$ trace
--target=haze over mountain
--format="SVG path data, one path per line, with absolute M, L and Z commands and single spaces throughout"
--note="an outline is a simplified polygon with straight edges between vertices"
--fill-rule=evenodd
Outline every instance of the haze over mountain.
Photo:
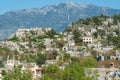
M 64 30 L 65 27 L 72 22 L 73 22 L 79 19 L 80 18 L 85 18 L 100 15 L 101 13 L 107 15 L 111 16 L 120 13 L 120 10 L 110 8 L 106 7 L 99 7 L 94 5 L 84 4 L 72 2 L 66 3 L 68 2 L 63 2 L 65 3 L 60 3 L 53 5 L 46 6 L 41 8 L 37 8 L 27 9 L 13 11 L 7 12 L 4 14 L 0 15 L 0 39 L 3 39 L 10 35 L 10 34 L 15 32 L 18 28 L 22 28 L 39 27 L 49 27 L 54 28 L 57 32 Z

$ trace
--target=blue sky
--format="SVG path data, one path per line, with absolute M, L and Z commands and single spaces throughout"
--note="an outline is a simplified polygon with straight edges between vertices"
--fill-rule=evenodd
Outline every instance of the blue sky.
M 105 6 L 117 9 L 120 9 L 120 0 L 1 0 L 0 3 L 0 14 L 2 14 L 9 11 L 13 10 L 17 10 L 29 8 L 37 8 L 47 5 L 54 4 L 60 2 L 68 2 L 69 1 L 74 2 L 78 2 L 83 3 L 92 4 L 100 6 L 104 6 L 107 7 Z

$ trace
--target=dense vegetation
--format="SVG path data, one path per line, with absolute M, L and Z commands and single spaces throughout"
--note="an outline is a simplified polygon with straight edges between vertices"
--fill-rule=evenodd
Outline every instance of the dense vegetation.
M 92 78 L 86 77 L 85 74 L 84 68 L 89 68 L 96 67 L 96 61 L 92 58 L 85 58 L 87 59 L 83 59 L 83 61 L 74 62 L 73 60 L 70 64 L 69 64 L 62 68 L 65 68 L 63 69 L 58 69 L 60 68 L 56 65 L 50 65 L 44 68 L 44 77 L 43 75 L 42 80 L 92 80 Z

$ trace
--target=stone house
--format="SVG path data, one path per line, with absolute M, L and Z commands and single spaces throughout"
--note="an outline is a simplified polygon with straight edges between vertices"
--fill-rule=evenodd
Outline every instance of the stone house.
M 35 63 L 28 63 L 24 62 L 26 63 L 20 63 L 22 62 L 18 61 L 11 59 L 12 60 L 8 60 L 4 63 L 5 69 L 6 71 L 11 70 L 20 65 L 22 66 L 21 70 L 30 70 L 32 72 L 33 76 L 34 79 L 39 78 L 42 76 L 42 68 L 41 68 Z
M 86 36 L 84 37 L 83 38 L 83 42 L 86 43 L 93 43 L 93 39 L 92 36 Z
M 42 68 L 40 67 L 35 63 L 23 63 L 22 66 L 22 70 L 30 70 L 32 72 L 34 80 L 35 79 L 43 77 L 42 76 Z

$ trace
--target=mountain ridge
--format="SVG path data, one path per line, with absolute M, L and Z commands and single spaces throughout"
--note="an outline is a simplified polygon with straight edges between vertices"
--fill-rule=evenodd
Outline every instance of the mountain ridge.
M 110 16 L 120 13 L 120 10 L 116 9 L 114 9 L 106 7 L 101 7 L 89 4 L 78 3 L 74 2 L 63 2 L 52 5 L 48 5 L 40 8 L 34 8 L 18 10 L 8 12 L 4 14 L 0 15 L 0 39 L 3 39 L 10 35 L 10 34 L 15 32 L 18 28 L 22 28 L 39 27 L 49 27 L 53 28 L 57 31 L 59 32 L 63 30 L 69 24 L 79 19 L 80 18 L 85 18 L 95 16 L 102 14 L 104 14 Z

